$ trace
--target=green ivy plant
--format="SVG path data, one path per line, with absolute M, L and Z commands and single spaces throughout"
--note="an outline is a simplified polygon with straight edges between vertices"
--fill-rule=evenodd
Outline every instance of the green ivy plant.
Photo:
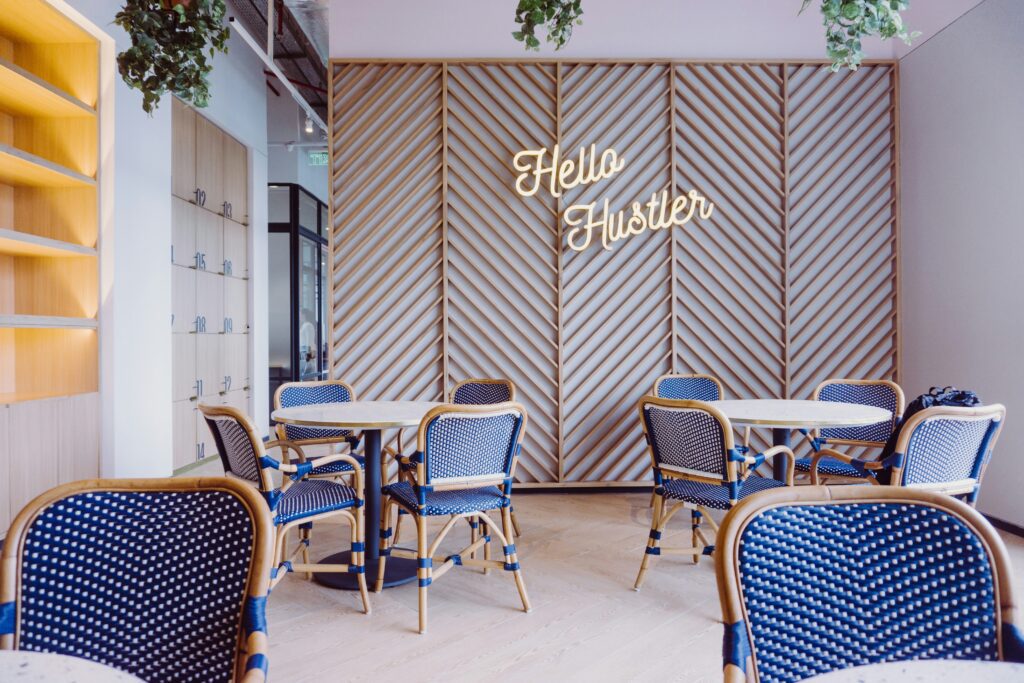
M 217 51 L 226 53 L 229 30 L 224 24 L 226 9 L 224 0 L 126 0 L 122 9 L 116 14 L 114 22 L 129 34 L 132 45 L 117 56 L 119 72 L 127 84 L 143 93 L 143 109 L 150 114 L 155 110 L 164 94 L 170 92 L 198 107 L 207 107 L 209 99 L 209 84 L 207 78 L 212 68 L 211 61 Z
M 832 60 L 832 70 L 837 71 L 844 67 L 856 70 L 864 58 L 862 37 L 875 35 L 885 39 L 897 37 L 909 45 L 920 32 L 909 32 L 904 24 L 900 12 L 909 8 L 909 0 L 820 0 L 820 7 L 826 32 L 826 48 L 828 57 Z M 803 0 L 802 13 L 814 0 Z
M 515 22 L 520 25 L 520 29 L 512 33 L 515 39 L 524 43 L 526 50 L 540 50 L 540 41 L 535 34 L 537 26 L 547 26 L 547 41 L 555 44 L 555 49 L 561 49 L 571 38 L 573 26 L 583 23 L 580 18 L 583 13 L 581 5 L 582 0 L 519 0 L 515 14 Z

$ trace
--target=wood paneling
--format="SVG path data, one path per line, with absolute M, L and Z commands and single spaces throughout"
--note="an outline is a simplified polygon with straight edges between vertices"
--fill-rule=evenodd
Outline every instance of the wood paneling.
M 707 372 L 722 378 L 729 397 L 807 397 L 817 383 L 831 376 L 898 378 L 896 231 L 896 68 L 890 63 L 867 64 L 855 74 L 831 74 L 826 64 L 801 62 L 511 61 L 335 62 L 331 64 L 332 240 L 332 373 L 369 398 L 438 398 L 444 387 L 468 376 L 506 376 L 516 383 L 532 417 L 519 475 L 523 482 L 571 485 L 639 482 L 649 477 L 649 465 L 634 411 L 635 402 L 662 372 Z M 562 212 L 568 205 L 608 201 L 613 212 L 666 189 L 672 196 L 696 190 L 716 205 L 707 219 L 578 252 L 565 244 Z M 545 190 L 527 199 L 514 192 L 513 154 L 558 143 L 564 156 L 576 156 L 580 147 L 614 148 L 627 164 L 616 176 L 553 198 Z
M 196 169 L 196 136 L 197 114 L 194 110 L 175 97 L 172 101 L 172 194 L 189 202 L 197 203 L 196 192 L 197 188 Z

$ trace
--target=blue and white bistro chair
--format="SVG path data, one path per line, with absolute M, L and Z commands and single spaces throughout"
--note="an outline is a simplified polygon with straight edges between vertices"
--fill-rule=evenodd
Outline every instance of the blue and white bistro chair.
M 512 572 L 525 612 L 530 606 L 518 560 L 510 512 L 512 481 L 527 419 L 525 408 L 514 401 L 490 405 L 442 405 L 434 408 L 423 418 L 418 431 L 418 450 L 409 458 L 416 465 L 414 481 L 403 481 L 384 487 L 381 520 L 381 548 L 376 589 L 382 589 L 387 555 L 418 560 L 419 606 L 419 632 L 424 633 L 427 627 L 427 592 L 432 582 L 457 565 L 486 569 L 497 568 Z M 417 522 L 417 549 L 415 553 L 389 545 L 391 506 L 398 506 Z M 473 519 L 484 526 L 484 534 L 457 553 L 438 556 L 438 548 L 448 533 L 462 519 Z M 433 541 L 428 544 L 427 523 L 430 517 L 449 517 Z M 504 560 L 490 560 L 491 534 L 501 542 Z M 501 519 L 500 529 L 486 513 L 500 509 Z M 485 559 L 472 557 L 482 546 Z
M 215 440 L 226 475 L 247 481 L 261 492 L 271 512 L 276 531 L 272 569 L 270 569 L 271 589 L 289 572 L 356 573 L 365 614 L 371 613 L 365 578 L 364 480 L 362 466 L 353 455 L 336 454 L 317 459 L 318 463 L 346 462 L 351 469 L 354 486 L 349 486 L 335 481 L 308 478 L 315 466 L 306 460 L 300 446 L 284 440 L 264 442 L 246 415 L 230 406 L 209 406 L 200 404 L 199 408 Z M 347 522 L 351 531 L 351 564 L 310 564 L 308 552 L 314 522 L 343 522 Z M 276 460 L 265 453 L 268 448 L 292 449 L 298 453 L 300 462 L 296 463 Z M 297 527 L 300 539 L 293 551 L 288 553 L 286 548 L 288 532 Z M 280 471 L 282 484 L 278 486 L 271 475 L 274 470 Z M 302 563 L 293 562 L 301 552 Z
M 715 563 L 724 627 L 724 681 L 731 682 L 787 683 L 854 666 L 922 659 L 952 659 L 1024 661 L 1024 643 L 1016 618 L 1011 567 L 1001 537 L 980 514 L 960 501 L 935 492 L 885 486 L 819 486 L 772 490 L 743 500 L 723 521 Z
M 691 555 L 695 565 L 702 554 L 710 554 L 714 548 L 703 533 L 701 526 L 705 518 L 717 533 L 717 526 L 708 509 L 728 510 L 739 500 L 759 491 L 792 485 L 794 455 L 788 447 L 777 446 L 755 455 L 741 453 L 736 446 L 730 421 L 722 412 L 706 402 L 667 399 L 648 396 L 641 399 L 638 405 L 643 431 L 649 447 L 655 484 L 655 504 L 648 541 L 634 588 L 640 589 L 653 557 L 668 554 Z M 668 522 L 680 509 L 689 509 L 691 513 L 692 546 L 687 548 L 662 547 L 661 539 Z M 750 475 L 759 465 L 781 454 L 787 457 L 787 482 Z
M 273 526 L 265 503 L 254 489 L 239 481 L 214 477 L 76 481 L 50 490 L 31 501 L 16 518 L 7 535 L 0 564 L 0 649 L 44 652 L 83 658 L 121 670 L 150 683 L 189 681 L 265 682 L 268 668 L 265 609 L 273 554 Z
M 653 396 L 677 400 L 684 400 L 715 401 L 722 400 L 724 393 L 721 381 L 711 375 L 697 374 L 667 374 L 658 378 L 655 382 L 652 392 Z
M 810 479 L 812 464 L 816 462 L 819 480 L 811 483 L 840 482 L 864 483 L 872 478 L 866 473 L 848 464 L 849 456 L 833 448 L 823 448 L 823 446 L 840 446 L 846 448 L 876 449 L 879 453 L 891 435 L 905 408 L 905 398 L 902 390 L 896 383 L 886 380 L 829 379 L 819 385 L 814 392 L 814 400 L 860 404 L 882 408 L 890 413 L 890 419 L 872 425 L 818 429 L 813 433 L 801 430 L 807 436 L 813 451 L 812 456 L 796 459 L 796 473 L 805 475 Z
M 354 389 L 345 382 L 337 380 L 290 382 L 280 385 L 274 395 L 274 409 L 331 403 L 345 403 L 357 400 Z M 286 424 L 281 423 L 276 426 L 278 439 L 291 442 L 301 447 L 314 445 L 347 446 L 349 451 L 361 465 L 365 465 L 363 456 L 354 454 L 361 440 L 361 435 L 350 430 Z M 334 479 L 351 475 L 353 470 L 347 461 L 334 461 L 330 463 L 318 463 L 314 457 L 315 466 L 308 477 Z
M 876 483 L 875 474 L 884 469 L 890 469 L 889 481 L 891 485 L 930 490 L 964 498 L 971 506 L 976 503 L 982 479 L 1005 420 L 1005 407 L 999 404 L 967 408 L 939 406 L 925 409 L 912 415 L 901 427 L 894 454 L 883 461 L 862 460 L 840 455 L 843 463 L 865 474 L 872 483 Z M 815 462 L 812 471 L 812 482 L 816 483 L 821 477 L 818 471 L 819 462 Z

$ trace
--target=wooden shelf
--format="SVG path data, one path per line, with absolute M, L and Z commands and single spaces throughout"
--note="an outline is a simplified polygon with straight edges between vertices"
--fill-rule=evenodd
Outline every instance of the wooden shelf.
M 38 44 L 89 43 L 95 41 L 94 37 L 68 17 L 59 12 L 44 0 L 17 0 L 12 2 L 4 2 L 3 10 L 0 14 L 0 34 L 23 43 Z
M 0 254 L 37 257 L 57 257 L 97 256 L 97 249 L 8 229 L 0 229 Z
M 50 118 L 70 118 L 95 116 L 95 110 L 71 96 L 13 63 L 0 58 L 0 108 L 14 115 Z
M 7 314 L 0 314 L 0 328 L 41 328 L 64 329 L 98 329 L 97 319 L 91 318 Z
M 94 187 L 96 183 L 94 179 L 8 145 L 0 145 L 0 182 L 16 186 L 67 188 L 80 187 Z

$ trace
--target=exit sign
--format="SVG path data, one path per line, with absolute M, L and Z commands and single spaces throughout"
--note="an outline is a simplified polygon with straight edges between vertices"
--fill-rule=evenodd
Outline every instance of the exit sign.
M 329 155 L 327 151 L 314 151 L 308 153 L 308 164 L 311 166 L 327 166 L 329 162 Z

